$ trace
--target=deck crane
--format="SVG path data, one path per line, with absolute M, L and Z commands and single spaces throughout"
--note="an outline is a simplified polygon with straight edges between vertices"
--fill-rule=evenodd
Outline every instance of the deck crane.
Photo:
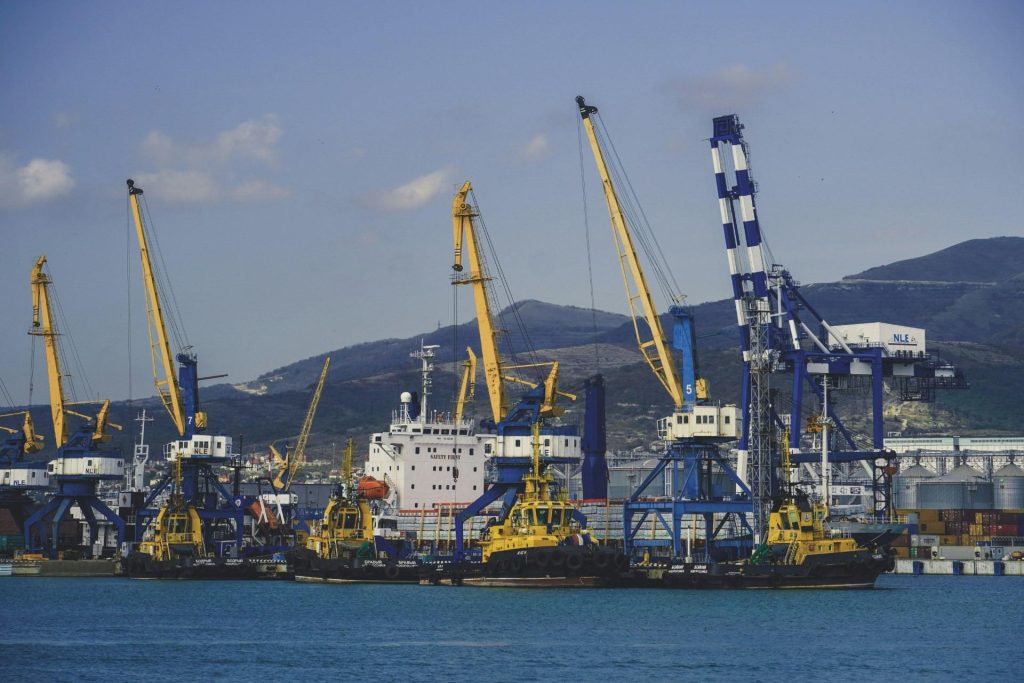
M 65 391 L 61 349 L 51 303 L 52 280 L 44 268 L 47 262 L 46 256 L 39 256 L 31 272 L 33 319 L 29 334 L 43 337 L 45 342 L 51 413 L 57 456 L 47 465 L 47 472 L 57 488 L 46 504 L 26 519 L 24 527 L 26 548 L 44 548 L 53 557 L 58 551 L 58 530 L 61 521 L 73 505 L 77 505 L 85 518 L 90 531 L 89 554 L 97 540 L 99 525 L 96 512 L 114 524 L 119 542 L 124 540 L 124 521 L 99 498 L 98 488 L 101 482 L 120 480 L 124 474 L 124 459 L 119 450 L 103 447 L 109 439 L 107 428 L 121 430 L 120 426 L 109 421 L 109 400 L 99 402 L 99 408 L 93 416 L 75 410 L 70 406 L 89 405 L 97 402 L 69 402 Z M 69 435 L 68 416 L 83 418 L 83 424 Z M 44 522 L 50 516 L 49 534 Z
M 35 504 L 27 492 L 44 490 L 50 487 L 46 461 L 31 461 L 26 458 L 42 449 L 44 438 L 36 433 L 30 411 L 26 410 L 0 414 L 0 421 L 19 417 L 21 421 L 20 427 L 12 427 L 0 424 L 0 431 L 6 434 L 0 436 L 0 507 L 10 510 L 19 529 L 21 529 L 30 509 Z
M 558 363 L 506 364 L 500 356 L 493 314 L 495 307 L 487 283 L 492 279 L 488 274 L 475 222 L 480 213 L 468 200 L 473 185 L 467 180 L 454 196 L 452 206 L 454 253 L 453 286 L 472 286 L 477 316 L 482 362 L 490 406 L 490 417 L 481 423 L 496 430 L 496 449 L 488 467 L 484 493 L 456 516 L 456 559 L 462 559 L 465 522 L 499 499 L 503 501 L 500 518 L 504 518 L 523 489 L 523 478 L 531 469 L 532 426 L 540 422 L 545 465 L 578 463 L 581 445 L 577 427 L 548 421 L 562 413 L 556 402 L 558 397 L 576 398 L 557 388 Z M 513 375 L 512 370 L 547 367 L 547 375 L 542 381 L 532 382 Z M 528 390 L 514 405 L 509 398 L 506 382 L 525 385 Z M 463 257 L 469 260 L 469 272 L 464 274 Z
M 285 492 L 289 491 L 298 469 L 304 460 L 304 451 L 311 431 L 314 418 L 325 382 L 331 358 L 327 356 L 324 361 L 321 372 L 294 449 L 287 450 L 283 458 L 272 444 L 271 451 L 279 467 L 278 471 L 273 481 L 275 489 Z
M 682 533 L 684 517 L 703 517 L 707 562 L 734 552 L 736 541 L 719 538 L 730 515 L 737 515 L 735 528 L 746 525 L 744 515 L 750 511 L 749 493 L 739 476 L 719 452 L 719 444 L 736 439 L 740 412 L 736 407 L 713 404 L 708 399 L 706 382 L 697 376 L 695 334 L 692 316 L 678 295 L 668 310 L 674 319 L 672 347 L 682 355 L 680 364 L 670 349 L 634 244 L 635 226 L 631 227 L 612 179 L 593 119 L 599 110 L 578 96 L 576 102 L 601 179 L 637 342 L 642 356 L 673 402 L 674 413 L 658 421 L 658 433 L 666 443 L 666 449 L 658 464 L 624 504 L 624 548 L 628 556 L 639 548 L 670 545 L 673 559 L 684 558 Z M 642 500 L 649 485 L 667 470 L 671 471 L 672 499 L 667 501 Z M 652 513 L 671 541 L 642 538 L 640 531 Z M 739 494 L 714 490 L 711 475 L 722 471 L 736 484 Z M 693 557 L 689 546 L 684 555 Z
M 199 377 L 197 356 L 186 346 L 173 357 L 168 333 L 167 316 L 150 253 L 149 236 L 140 202 L 144 191 L 129 178 L 127 182 L 129 202 L 138 240 L 147 306 L 148 329 L 155 386 L 179 437 L 164 447 L 164 454 L 171 467 L 149 494 L 137 514 L 138 525 L 155 518 L 161 523 L 177 520 L 199 520 L 203 527 L 200 534 L 184 534 L 188 538 L 202 537 L 204 542 L 181 550 L 190 554 L 204 554 L 206 549 L 226 550 L 230 546 L 241 548 L 245 505 L 234 497 L 218 480 L 214 467 L 226 464 L 232 456 L 232 440 L 230 436 L 204 434 L 207 424 L 207 414 L 200 409 L 199 381 L 206 378 Z M 172 484 L 176 490 L 169 503 L 181 507 L 172 514 L 162 514 L 151 506 L 160 494 Z M 214 538 L 215 527 L 219 522 L 234 526 L 229 538 Z M 179 363 L 177 378 L 174 372 L 174 359 Z M 157 534 L 164 538 L 166 530 L 156 529 Z M 142 537 L 141 528 L 135 537 Z
M 787 428 L 789 450 L 793 464 L 818 462 L 816 448 L 806 449 L 803 402 L 808 387 L 821 406 L 811 413 L 833 425 L 837 443 L 829 458 L 832 463 L 861 462 L 872 477 L 874 514 L 891 513 L 886 494 L 892 472 L 891 454 L 884 450 L 883 399 L 886 379 L 892 384 L 901 400 L 931 400 L 936 389 L 967 387 L 963 373 L 924 350 L 924 330 L 882 323 L 831 325 L 806 299 L 789 270 L 771 261 L 765 247 L 755 199 L 757 187 L 750 173 L 748 144 L 743 137 L 740 119 L 733 114 L 714 118 L 710 146 L 744 366 L 742 391 L 743 425 L 738 446 L 741 458 L 748 461 L 747 477 L 755 503 L 755 519 L 758 532 L 765 528 L 768 507 L 777 488 L 778 436 Z M 828 386 L 870 389 L 872 432 L 866 444 L 850 431 L 826 396 Z M 782 395 L 772 398 L 771 378 L 779 373 L 791 373 L 788 416 L 779 413 Z

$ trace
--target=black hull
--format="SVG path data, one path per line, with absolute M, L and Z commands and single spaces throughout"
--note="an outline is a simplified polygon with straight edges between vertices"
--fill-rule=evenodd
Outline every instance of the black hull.
M 142 579 L 211 580 L 263 580 L 288 579 L 292 577 L 286 563 L 277 560 L 261 559 L 201 558 L 181 558 L 163 561 L 155 560 L 150 556 L 142 553 L 132 553 L 122 560 L 122 572 L 126 577 Z
M 855 557 L 818 556 L 801 565 L 758 565 L 747 563 L 721 563 L 709 565 L 693 564 L 664 567 L 636 567 L 619 583 L 626 586 L 694 589 L 775 589 L 798 588 L 872 588 L 879 574 L 892 569 L 894 560 L 889 556 L 874 557 L 867 553 L 858 553 Z
M 421 575 L 421 583 L 461 585 L 464 579 L 486 579 L 495 584 L 504 580 L 522 580 L 524 585 L 535 585 L 539 579 L 565 579 L 570 581 L 564 585 L 578 585 L 576 579 L 587 578 L 586 585 L 617 585 L 621 577 L 629 568 L 628 558 L 616 550 L 591 546 L 559 546 L 493 552 L 486 563 L 473 563 L 424 565 Z
M 418 583 L 420 576 L 420 564 L 414 560 L 387 561 L 372 559 L 323 559 L 316 557 L 306 557 L 297 561 L 294 570 L 296 580 L 308 581 L 386 583 Z
M 614 577 L 628 569 L 628 559 L 621 553 L 612 549 L 593 546 L 557 546 L 503 551 L 492 553 L 487 563 L 480 568 L 485 575 L 494 578 L 518 577 L 523 578 L 592 576 L 597 577 Z

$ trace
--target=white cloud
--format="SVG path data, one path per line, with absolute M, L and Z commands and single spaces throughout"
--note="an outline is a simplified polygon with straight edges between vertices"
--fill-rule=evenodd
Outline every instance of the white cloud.
M 411 210 L 424 205 L 438 195 L 451 173 L 449 166 L 416 178 L 409 182 L 394 188 L 374 192 L 364 197 L 364 202 L 372 207 L 387 211 L 400 211 Z
M 67 112 L 58 112 L 54 114 L 53 119 L 54 126 L 59 129 L 65 129 L 70 127 L 77 122 L 77 116 Z
M 174 170 L 166 170 L 152 173 L 136 174 L 135 179 L 137 184 L 162 200 L 173 203 L 204 203 L 222 200 L 232 200 L 240 202 L 249 202 L 280 199 L 290 196 L 290 190 L 261 180 L 253 180 L 234 185 L 219 185 L 210 174 L 195 170 L 182 171 Z
M 6 157 L 0 155 L 0 206 L 22 206 L 41 203 L 68 193 L 76 185 L 69 165 L 60 160 L 34 159 L 24 166 L 18 167 Z
M 787 64 L 779 62 L 762 70 L 758 71 L 744 64 L 735 64 L 724 67 L 712 74 L 700 76 L 684 76 L 674 79 L 667 84 L 668 91 L 679 100 L 680 105 L 687 109 L 697 108 L 719 110 L 748 106 L 761 99 L 767 94 L 783 89 L 792 81 L 792 75 Z
M 207 142 L 189 143 L 176 141 L 161 130 L 152 130 L 142 142 L 142 152 L 157 165 L 169 166 L 173 165 L 204 166 L 212 164 L 224 164 L 239 159 L 271 163 L 275 160 L 277 146 L 283 132 L 274 115 L 268 115 L 263 118 L 244 121 L 234 128 L 218 133 L 215 138 Z
M 220 132 L 208 141 L 197 143 L 180 142 L 158 129 L 148 133 L 141 144 L 142 154 L 156 166 L 158 170 L 137 175 L 140 184 L 147 183 L 153 186 L 155 195 L 166 201 L 182 203 L 198 203 L 230 200 L 244 202 L 282 199 L 291 195 L 290 190 L 258 178 L 237 182 L 238 177 L 252 176 L 256 167 L 271 164 L 276 160 L 277 147 L 283 133 L 274 116 L 270 115 L 263 118 L 245 121 L 232 129 Z
M 218 196 L 216 184 L 212 177 L 205 172 L 193 170 L 186 171 L 170 170 L 165 170 L 152 173 L 137 174 L 134 179 L 139 186 L 166 201 L 178 203 L 197 203 L 214 201 Z
M 288 198 L 291 193 L 289 189 L 271 184 L 267 182 L 259 180 L 251 180 L 243 183 L 231 189 L 230 192 L 232 198 L 239 201 L 256 201 Z
M 537 161 L 547 157 L 550 151 L 550 143 L 548 137 L 543 134 L 538 134 L 519 150 L 519 157 L 524 160 L 531 161 Z

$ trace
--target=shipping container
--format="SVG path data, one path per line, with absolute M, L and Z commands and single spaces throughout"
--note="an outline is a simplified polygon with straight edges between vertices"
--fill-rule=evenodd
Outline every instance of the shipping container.
M 925 534 L 934 534 L 941 535 L 947 533 L 946 528 L 946 523 L 942 522 L 923 522 L 919 524 L 920 533 Z

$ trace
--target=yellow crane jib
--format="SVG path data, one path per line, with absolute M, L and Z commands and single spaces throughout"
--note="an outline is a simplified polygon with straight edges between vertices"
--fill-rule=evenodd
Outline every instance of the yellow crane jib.
M 110 400 L 104 400 L 102 401 L 92 401 L 71 403 L 66 405 L 94 405 L 99 404 L 100 408 L 96 415 L 92 416 L 68 409 L 67 408 L 66 413 L 83 419 L 93 424 L 92 440 L 95 442 L 109 442 L 111 437 L 107 432 L 108 427 L 120 431 L 124 430 L 122 426 L 109 421 L 109 416 Z
M 42 447 L 44 442 L 44 437 L 35 433 L 33 420 L 29 411 L 19 411 L 14 413 L 0 414 L 0 419 L 10 417 L 23 417 L 22 425 L 20 429 L 14 429 L 0 425 L 0 430 L 13 434 L 21 433 L 23 438 L 22 453 L 25 455 L 39 451 Z
M 558 390 L 557 381 L 559 364 L 557 360 L 541 363 L 511 365 L 507 369 L 518 369 L 540 367 L 550 367 L 548 374 L 543 381 L 544 389 L 544 396 L 540 409 L 540 417 L 557 417 L 564 413 L 564 409 L 555 405 L 558 395 L 575 402 L 577 395 Z M 504 380 L 515 383 L 525 385 L 531 388 L 536 388 L 539 384 L 513 376 L 504 376 Z
M 186 419 L 181 390 L 175 375 L 174 358 L 171 352 L 163 310 L 151 259 L 144 221 L 138 199 L 143 193 L 142 188 L 136 187 L 134 181 L 130 179 L 127 182 L 129 199 L 139 245 L 144 286 L 146 294 L 148 327 L 151 357 L 156 389 L 180 436 L 186 434 Z M 198 429 L 204 428 L 206 421 L 205 414 L 197 413 L 193 418 Z
M 631 316 L 640 352 L 673 401 L 677 410 L 681 409 L 684 403 L 684 395 L 674 357 L 667 344 L 663 329 L 633 243 L 633 238 L 610 176 L 591 117 L 598 111 L 596 107 L 587 105 L 583 97 L 579 95 L 576 100 L 601 180 L 610 217 Z M 650 339 L 643 334 L 640 325 L 641 316 L 646 323 L 650 333 Z M 640 310 L 636 310 L 638 301 Z
M 66 398 L 63 386 L 63 374 L 57 338 L 58 334 L 54 324 L 49 292 L 52 281 L 43 269 L 47 261 L 46 255 L 38 257 L 31 273 L 32 302 L 33 312 L 32 327 L 29 331 L 30 335 L 44 337 L 47 364 L 49 396 L 55 440 L 55 447 L 60 448 L 68 441 L 68 429 L 66 421 Z
M 466 404 L 475 400 L 476 375 L 478 362 L 477 357 L 471 347 L 466 347 L 467 360 L 462 363 L 463 370 L 461 378 L 457 401 L 456 400 L 455 421 L 457 424 L 462 420 L 465 410 Z
M 271 451 L 280 464 L 280 468 L 274 480 L 274 487 L 288 491 L 297 472 L 304 459 L 304 452 L 312 427 L 313 421 L 326 379 L 331 358 L 327 356 L 325 360 L 310 404 L 308 409 L 294 449 L 283 458 L 272 446 Z
M 456 274 L 453 279 L 453 285 L 472 285 L 478 324 L 484 373 L 492 416 L 496 423 L 501 421 L 508 412 L 510 404 L 502 379 L 504 374 L 498 348 L 495 328 L 486 283 L 491 279 L 485 273 L 483 257 L 473 220 L 478 214 L 474 206 L 468 203 L 468 195 L 473 187 L 467 180 L 453 198 L 452 209 L 454 250 L 455 258 L 452 269 Z M 469 260 L 469 275 L 461 275 L 464 268 L 462 261 L 464 254 Z

